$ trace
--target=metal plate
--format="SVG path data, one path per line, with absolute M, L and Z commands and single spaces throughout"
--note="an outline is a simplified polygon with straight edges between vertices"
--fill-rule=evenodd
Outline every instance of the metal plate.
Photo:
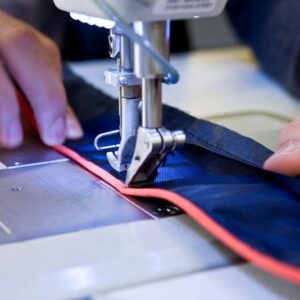
M 132 205 L 130 201 L 117 193 L 110 187 L 77 166 L 70 162 L 61 163 L 34 167 L 9 170 L 4 170 L 0 172 L 0 244 L 26 240 L 93 228 L 147 219 L 151 218 L 146 211 L 136 205 Z
M 67 158 L 45 146 L 37 139 L 31 138 L 26 140 L 22 146 L 14 150 L 10 150 L 0 149 L 0 170 L 18 168 L 52 163 L 59 162 L 63 162 L 68 160 Z

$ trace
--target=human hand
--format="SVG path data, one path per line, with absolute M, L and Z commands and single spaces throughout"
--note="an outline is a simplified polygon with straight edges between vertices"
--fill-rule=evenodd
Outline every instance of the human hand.
M 18 20 L 0 11 L 0 26 L 1 30 L 0 35 L 0 147 L 13 148 L 18 146 L 22 143 L 23 137 L 23 133 L 20 114 L 20 109 L 13 81 L 15 81 L 24 93 L 30 104 L 37 122 L 39 133 L 43 142 L 47 145 L 51 146 L 63 143 L 66 138 L 73 139 L 80 138 L 83 134 L 82 130 L 77 119 L 71 109 L 67 104 L 66 95 L 62 80 L 61 62 L 59 50 L 53 42 L 33 28 Z
M 298 117 L 285 128 L 283 130 L 280 137 L 278 150 L 276 151 L 274 155 L 269 158 L 265 163 L 264 168 L 268 170 L 287 175 L 292 176 L 300 176 L 300 117 Z

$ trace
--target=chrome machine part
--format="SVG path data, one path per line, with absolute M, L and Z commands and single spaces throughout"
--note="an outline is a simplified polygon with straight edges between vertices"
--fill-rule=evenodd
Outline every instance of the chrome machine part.
M 107 155 L 108 160 L 112 167 L 119 172 L 125 171 L 130 163 L 132 158 L 138 128 L 140 123 L 139 108 L 141 89 L 141 80 L 138 79 L 133 72 L 133 45 L 130 39 L 123 35 L 121 30 L 116 27 L 111 30 L 110 41 L 111 57 L 117 59 L 118 65 L 116 69 L 110 69 L 105 72 L 105 79 L 107 83 L 119 89 L 119 103 L 120 127 L 118 131 L 114 131 L 98 135 L 95 140 L 95 145 L 98 150 L 107 150 L 114 149 L 117 151 L 108 152 Z M 120 134 L 121 141 L 119 145 L 115 145 L 103 147 L 99 147 L 99 143 L 101 139 L 118 133 Z
M 172 67 L 169 62 L 170 50 L 170 21 L 166 21 L 146 22 L 138 21 L 134 23 L 134 27 L 135 33 L 142 37 L 146 40 L 157 53 L 157 57 L 159 54 L 168 64 L 170 66 L 167 72 L 176 72 L 172 71 Z M 154 79 L 168 77 L 160 61 L 155 58 L 143 45 L 145 44 L 135 43 L 134 50 L 134 70 L 137 77 L 141 78 Z M 173 76 L 176 77 L 175 73 Z M 166 82 L 169 83 L 174 83 L 172 82 Z
M 181 131 L 172 132 L 163 128 L 156 129 L 152 129 L 140 127 L 138 131 L 137 140 L 135 150 L 132 161 L 127 173 L 126 182 L 128 184 L 136 184 L 148 182 L 154 180 L 157 174 L 157 169 L 164 161 L 167 155 L 176 148 L 184 145 L 186 140 L 185 134 Z
M 157 174 L 157 169 L 164 161 L 168 154 L 177 147 L 185 145 L 185 135 L 182 131 L 172 132 L 166 129 L 162 125 L 162 113 L 163 109 L 162 100 L 162 82 L 165 78 L 163 70 L 141 46 L 136 44 L 134 54 L 134 60 L 135 74 L 142 79 L 142 121 L 137 134 L 137 141 L 133 158 L 128 170 L 126 180 L 126 184 L 137 184 L 153 180 Z M 160 22 L 137 22 L 133 25 L 137 33 L 144 36 L 152 45 L 165 59 L 169 59 L 170 21 Z
M 162 83 L 160 79 L 143 79 L 142 84 L 142 127 L 151 129 L 158 128 L 162 127 Z
M 107 157 L 112 167 L 119 172 L 127 171 L 126 184 L 133 184 L 150 181 L 155 178 L 157 169 L 164 160 L 169 152 L 174 150 L 178 146 L 182 146 L 185 142 L 185 136 L 183 132 L 171 132 L 162 127 L 162 83 L 172 84 L 177 82 L 179 78 L 178 72 L 169 64 L 170 44 L 170 21 L 143 22 L 139 21 L 133 23 L 133 28 L 124 21 L 121 16 L 108 5 L 106 1 L 95 1 L 103 10 L 109 18 L 116 22 L 116 26 L 111 32 L 111 56 L 118 59 L 118 69 L 108 70 L 105 74 L 106 82 L 120 89 L 120 126 L 121 142 L 117 151 L 107 153 Z M 109 135 L 113 135 L 116 131 L 97 136 L 95 142 L 96 149 L 111 149 L 119 146 L 98 147 L 99 140 Z M 142 114 L 140 118 L 138 93 L 142 91 Z

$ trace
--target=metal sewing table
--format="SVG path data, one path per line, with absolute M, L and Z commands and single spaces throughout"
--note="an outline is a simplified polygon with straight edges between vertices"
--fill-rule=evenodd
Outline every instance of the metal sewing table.
M 0 156 L 0 295 L 1 299 L 135 299 L 200 299 L 254 299 L 300 299 L 300 289 L 267 274 L 243 262 L 231 252 L 227 250 L 188 217 L 184 215 L 162 218 L 155 212 L 164 205 L 159 202 L 149 203 L 123 197 L 79 167 L 33 140 L 29 140 L 23 148 L 14 152 L 1 151 Z M 246 48 L 206 52 L 199 52 L 174 57 L 174 63 L 181 72 L 181 83 L 165 92 L 166 103 L 182 109 L 198 117 L 202 117 L 224 125 L 252 137 L 274 149 L 279 131 L 290 120 L 300 114 L 300 104 L 259 71 L 252 56 Z M 73 70 L 108 93 L 113 93 L 103 82 L 103 73 L 110 61 L 94 62 L 72 64 Z

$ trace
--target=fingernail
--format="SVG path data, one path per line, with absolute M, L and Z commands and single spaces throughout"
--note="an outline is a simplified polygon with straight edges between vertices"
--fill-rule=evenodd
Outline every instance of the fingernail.
M 281 146 L 280 147 L 268 161 L 272 160 L 278 157 L 284 156 L 288 156 L 293 155 L 300 152 L 300 141 L 289 141 L 287 142 Z
M 64 118 L 60 118 L 56 120 L 46 132 L 45 136 L 44 137 L 44 141 L 47 145 L 51 146 L 58 145 L 63 143 L 65 139 L 65 122 Z
M 20 122 L 16 121 L 12 121 L 9 126 L 7 131 L 6 142 L 8 147 L 16 147 L 20 145 L 22 141 L 23 136 Z
M 68 118 L 67 117 L 66 128 L 66 134 L 67 138 L 72 139 L 79 139 L 79 138 L 83 137 L 84 133 L 79 123 L 75 120 Z

